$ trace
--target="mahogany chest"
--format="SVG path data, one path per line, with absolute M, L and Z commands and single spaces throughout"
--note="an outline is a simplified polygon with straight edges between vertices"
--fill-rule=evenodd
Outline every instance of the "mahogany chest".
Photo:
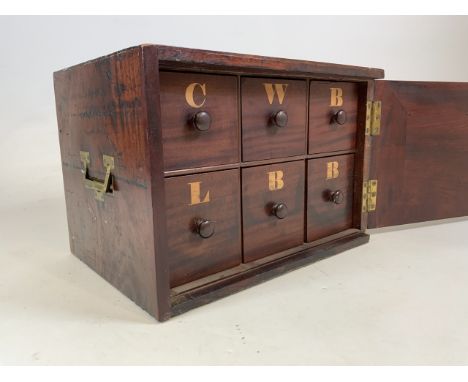
M 143 44 L 54 73 L 55 93 L 71 252 L 160 321 L 283 273 L 368 242 L 365 229 L 467 215 L 468 207 L 464 190 L 468 187 L 468 83 L 383 82 L 384 70 L 377 69 Z

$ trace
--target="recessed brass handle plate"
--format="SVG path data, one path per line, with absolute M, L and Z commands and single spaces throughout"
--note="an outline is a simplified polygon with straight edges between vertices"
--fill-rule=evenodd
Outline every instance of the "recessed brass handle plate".
M 107 155 L 103 155 L 103 164 L 106 170 L 106 174 L 104 180 L 101 180 L 90 176 L 89 171 L 90 159 L 89 152 L 80 151 L 80 156 L 82 164 L 82 168 L 84 183 L 85 188 L 95 190 L 95 198 L 100 201 L 104 201 L 104 194 L 107 193 L 113 194 L 113 177 L 111 172 L 114 168 L 114 158 Z

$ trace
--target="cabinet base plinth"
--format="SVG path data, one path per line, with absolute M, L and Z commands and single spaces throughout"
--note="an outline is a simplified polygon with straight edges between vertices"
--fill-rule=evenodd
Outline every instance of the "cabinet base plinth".
M 173 295 L 171 299 L 171 317 L 175 316 L 186 312 L 194 308 L 204 305 L 278 276 L 285 273 L 318 261 L 342 252 L 364 244 L 369 241 L 369 235 L 359 231 L 349 235 L 315 246 L 299 250 L 293 253 L 266 263 L 251 267 L 237 273 L 203 284 Z

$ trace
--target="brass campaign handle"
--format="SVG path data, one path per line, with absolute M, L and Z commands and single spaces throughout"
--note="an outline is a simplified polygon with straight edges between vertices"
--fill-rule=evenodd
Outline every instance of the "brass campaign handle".
M 83 165 L 82 169 L 85 188 L 95 190 L 95 198 L 100 201 L 104 201 L 104 194 L 107 193 L 113 194 L 113 176 L 111 172 L 114 168 L 114 158 L 107 155 L 103 155 L 103 164 L 106 169 L 106 174 L 104 180 L 100 180 L 89 175 L 89 171 L 90 159 L 89 152 L 80 151 L 80 155 L 81 161 Z

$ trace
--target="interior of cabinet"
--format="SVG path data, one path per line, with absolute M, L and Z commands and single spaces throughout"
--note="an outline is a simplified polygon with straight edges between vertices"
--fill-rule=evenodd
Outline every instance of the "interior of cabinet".
M 307 89 L 316 82 L 325 80 L 329 82 L 338 81 L 358 84 L 358 98 L 356 142 L 354 149 L 309 154 L 308 146 L 309 134 L 308 128 L 310 91 L 307 91 L 307 113 L 306 134 L 304 138 L 306 142 L 306 153 L 289 157 L 246 161 L 242 161 L 242 137 L 239 133 L 239 162 L 210 166 L 169 170 L 164 172 L 165 178 L 177 177 L 185 175 L 232 169 L 242 169 L 250 167 L 301 160 L 307 162 L 307 160 L 350 154 L 354 155 L 353 190 L 352 221 L 351 227 L 340 232 L 306 243 L 306 226 L 304 222 L 304 240 L 302 244 L 256 260 L 245 262 L 230 268 L 175 287 L 171 288 L 171 304 L 175 313 L 185 311 L 184 305 L 189 299 L 192 308 L 195 297 L 211 299 L 207 296 L 217 290 L 224 288 L 225 292 L 216 292 L 218 297 L 224 293 L 229 295 L 229 289 L 235 290 L 242 286 L 249 279 L 255 278 L 258 282 L 302 265 L 327 257 L 335 251 L 340 252 L 347 248 L 348 243 L 358 241 L 367 242 L 368 238 L 364 233 L 367 223 L 367 213 L 363 213 L 362 204 L 363 181 L 368 178 L 369 168 L 369 138 L 365 133 L 366 117 L 367 113 L 366 102 L 373 98 L 373 81 L 361 81 L 351 78 L 325 78 L 285 76 L 283 72 L 263 74 L 265 78 L 272 77 L 305 80 L 307 84 Z M 246 73 L 233 73 L 229 71 L 221 71 L 220 74 L 236 74 L 238 81 L 238 103 L 240 104 L 240 89 L 241 79 L 250 75 Z M 239 131 L 241 131 L 241 111 L 239 106 Z M 219 73 L 204 69 L 200 73 Z M 254 77 L 262 77 L 261 73 L 256 73 Z M 200 305 L 207 301 L 195 304 Z

